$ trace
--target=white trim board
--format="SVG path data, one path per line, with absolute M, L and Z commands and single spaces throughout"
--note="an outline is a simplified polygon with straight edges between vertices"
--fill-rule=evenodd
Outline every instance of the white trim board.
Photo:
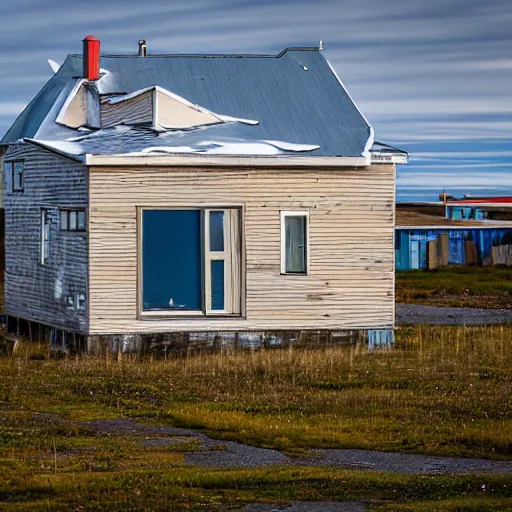
M 161 155 L 127 154 L 121 155 L 95 155 L 87 154 L 84 159 L 87 166 L 136 166 L 140 167 L 149 166 L 227 167 L 282 167 L 286 168 L 295 167 L 357 168 L 371 166 L 370 158 L 362 157 L 279 156 L 266 156 L 262 157 L 244 156 L 221 156 L 184 154 L 180 155 L 171 154 Z

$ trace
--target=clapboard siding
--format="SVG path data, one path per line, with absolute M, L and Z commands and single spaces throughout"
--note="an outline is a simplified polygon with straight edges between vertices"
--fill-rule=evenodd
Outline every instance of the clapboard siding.
M 65 299 L 70 296 L 76 300 L 76 294 L 84 294 L 87 298 L 87 265 L 88 257 L 86 232 L 60 232 L 59 207 L 87 207 L 87 171 L 85 166 L 54 154 L 30 144 L 10 145 L 5 159 L 24 159 L 24 192 L 12 192 L 12 176 L 6 175 L 5 211 L 6 227 L 5 241 L 6 246 L 5 298 L 7 314 L 74 331 L 87 332 L 87 313 L 68 306 Z M 50 234 L 50 252 L 47 266 L 40 264 L 41 247 L 41 208 L 49 209 L 51 221 Z
M 393 165 L 376 165 L 365 169 L 316 170 L 226 169 L 132 168 L 90 168 L 89 238 L 89 326 L 91 334 L 216 330 L 325 329 L 379 328 L 392 326 L 394 322 L 394 261 L 393 238 L 395 182 Z M 137 207 L 226 206 L 243 204 L 244 220 L 246 295 L 246 314 L 244 318 L 186 318 L 140 320 L 137 316 Z M 280 275 L 280 210 L 301 210 L 310 210 L 310 276 Z
M 145 93 L 125 101 L 118 103 L 110 104 L 105 102 L 100 105 L 101 127 L 107 128 L 124 123 L 130 125 L 130 124 L 151 123 L 153 120 L 153 96 L 151 90 Z

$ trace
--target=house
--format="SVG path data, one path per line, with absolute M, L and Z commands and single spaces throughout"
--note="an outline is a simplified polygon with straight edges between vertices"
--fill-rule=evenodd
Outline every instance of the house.
M 473 265 L 488 266 L 495 265 L 512 266 L 512 221 L 507 219 L 507 212 L 501 208 L 508 203 L 497 200 L 502 198 L 488 198 L 483 202 L 477 203 L 476 209 L 471 202 L 467 207 L 463 200 L 461 208 L 467 209 L 464 215 L 454 214 L 453 208 L 459 208 L 459 201 L 428 203 L 398 203 L 396 213 L 395 247 L 396 253 L 396 270 L 434 269 L 449 265 Z M 485 209 L 488 204 L 492 205 L 489 210 Z
M 448 219 L 461 220 L 482 220 L 486 219 L 497 220 L 505 220 L 512 221 L 512 197 L 466 197 L 463 199 L 455 199 L 446 201 L 446 216 Z
M 406 162 L 406 153 L 374 141 L 373 131 L 318 48 L 289 48 L 276 55 L 150 55 L 143 40 L 135 55 L 100 55 L 100 41 L 89 35 L 84 41 L 84 55 L 69 55 L 53 76 L 14 123 L 1 142 L 6 183 L 6 259 L 5 298 L 9 331 L 40 333 L 54 340 L 78 339 L 92 344 L 114 339 L 127 343 L 171 339 L 183 342 L 255 339 L 277 342 L 320 333 L 390 331 L 394 325 L 394 231 L 395 164 Z

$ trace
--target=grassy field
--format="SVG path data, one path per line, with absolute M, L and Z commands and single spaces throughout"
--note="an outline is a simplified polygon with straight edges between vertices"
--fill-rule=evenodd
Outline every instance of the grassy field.
M 361 448 L 443 455 L 512 459 L 512 326 L 480 328 L 417 328 L 400 331 L 393 350 L 369 353 L 365 346 L 333 347 L 311 350 L 272 350 L 203 354 L 160 361 L 111 356 L 50 358 L 47 347 L 23 344 L 12 357 L 0 357 L 0 510 L 199 510 L 241 506 L 246 502 L 300 499 L 371 499 L 371 510 L 512 510 L 512 482 L 510 476 L 410 476 L 319 468 L 276 468 L 252 470 L 203 469 L 184 466 L 183 448 L 162 447 L 144 448 L 139 440 L 125 434 L 98 436 L 80 422 L 108 418 L 136 417 L 146 422 L 202 429 L 217 439 L 229 439 L 303 455 L 315 447 Z
M 512 309 L 512 269 L 491 267 L 449 267 L 431 271 L 396 271 L 396 302 L 422 304 L 438 306 L 471 307 Z

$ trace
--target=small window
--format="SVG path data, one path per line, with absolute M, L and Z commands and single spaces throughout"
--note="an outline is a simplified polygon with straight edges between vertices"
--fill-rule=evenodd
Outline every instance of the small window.
M 5 162 L 4 167 L 5 176 L 7 177 L 9 175 L 11 180 L 13 192 L 22 192 L 24 183 L 24 161 L 20 160 L 21 161 L 11 161 Z
M 85 211 L 84 209 L 64 209 L 60 211 L 60 231 L 85 231 L 86 228 Z
M 281 274 L 308 274 L 308 239 L 309 235 L 308 226 L 309 212 L 300 211 L 298 212 L 281 212 Z
M 40 261 L 42 265 L 47 265 L 49 257 L 50 241 L 50 217 L 49 210 L 45 209 L 41 209 L 41 241 L 40 254 L 41 258 Z

